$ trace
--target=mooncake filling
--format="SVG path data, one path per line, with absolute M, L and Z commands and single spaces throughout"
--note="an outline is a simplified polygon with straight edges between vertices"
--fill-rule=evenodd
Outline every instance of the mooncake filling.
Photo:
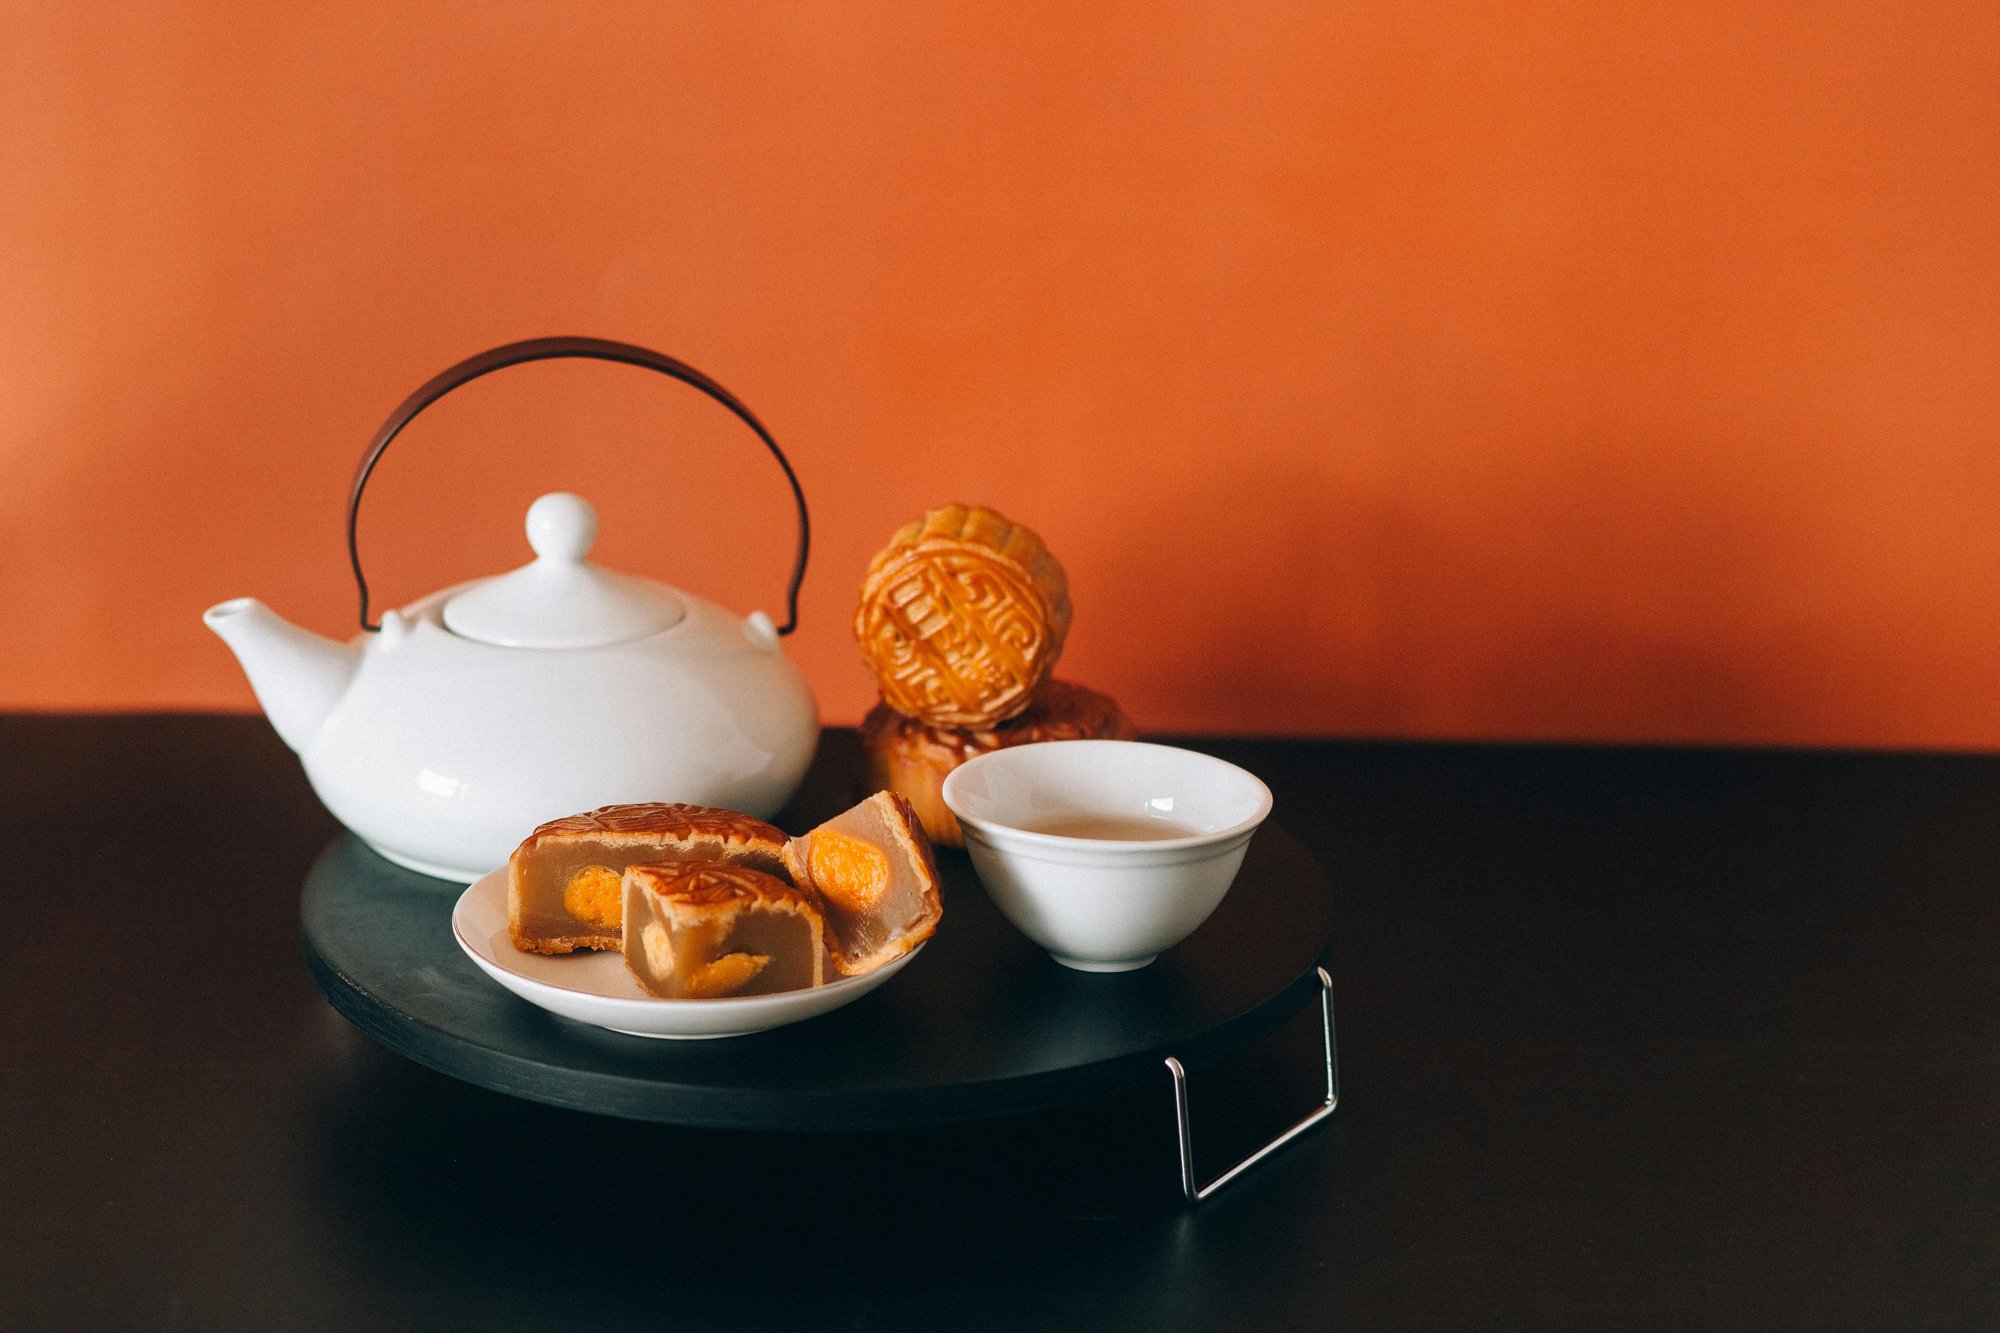
M 876 844 L 833 829 L 822 829 L 811 839 L 808 864 L 811 881 L 834 907 L 847 914 L 861 914 L 876 910 L 890 889 L 895 875 L 888 854 Z
M 667 860 L 713 862 L 725 859 L 721 844 L 698 844 L 692 847 L 668 846 L 631 841 L 611 842 L 577 840 L 547 845 L 526 857 L 521 876 L 521 923 L 524 930 L 536 936 L 604 936 L 606 942 L 588 947 L 617 948 L 622 924 L 622 897 L 619 886 L 625 869 L 634 864 Z
M 782 834 L 771 826 L 736 813 L 686 805 L 644 804 L 608 807 L 545 824 L 516 850 L 510 864 L 509 923 L 516 947 L 554 955 L 580 949 L 618 949 L 622 940 L 622 875 L 630 865 L 662 861 L 726 861 L 782 873 Z
M 625 964 L 644 991 L 657 998 L 698 999 L 766 994 L 817 986 L 825 982 L 824 947 L 820 911 L 807 895 L 768 874 L 738 866 L 679 863 L 634 866 L 624 877 Z
M 848 976 L 867 971 L 914 947 L 932 934 L 941 911 L 936 870 L 922 829 L 906 800 L 882 791 L 789 844 L 784 857 L 795 880 L 813 889 L 823 901 L 830 952 L 835 968 Z
M 590 864 L 576 871 L 567 878 L 563 892 L 563 906 L 568 913 L 586 923 L 610 930 L 619 930 L 622 919 L 621 891 L 622 870 L 599 864 Z

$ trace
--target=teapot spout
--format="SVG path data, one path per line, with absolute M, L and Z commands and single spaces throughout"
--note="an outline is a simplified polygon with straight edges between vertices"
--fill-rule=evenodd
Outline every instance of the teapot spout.
M 202 619 L 235 653 L 266 716 L 285 743 L 296 752 L 303 752 L 346 690 L 361 659 L 361 649 L 307 632 L 279 617 L 258 600 L 245 597 L 224 602 L 208 609 Z

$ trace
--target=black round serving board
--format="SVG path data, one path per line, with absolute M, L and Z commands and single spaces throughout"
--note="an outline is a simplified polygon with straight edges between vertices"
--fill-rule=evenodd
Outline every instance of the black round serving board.
M 648 1039 L 617 1034 L 552 1015 L 507 992 L 475 968 L 454 942 L 449 917 L 463 888 L 396 867 L 346 835 L 320 856 L 303 889 L 304 952 L 314 980 L 336 1010 L 387 1047 L 439 1071 L 497 1091 L 575 1109 L 642 1120 L 737 1129 L 850 1130 L 991 1118 L 1105 1097 L 1150 1081 L 1164 1083 L 1166 1056 L 1196 1067 L 1270 1032 L 1320 990 L 1314 971 L 1330 938 L 1328 886 L 1308 851 L 1281 828 L 1268 824 L 1254 836 L 1239 877 L 1221 906 L 1192 936 L 1143 970 L 1091 975 L 1060 966 L 1013 928 L 987 898 L 964 853 L 939 849 L 946 911 L 936 936 L 898 976 L 866 997 L 821 1017 L 762 1033 L 709 1041 Z

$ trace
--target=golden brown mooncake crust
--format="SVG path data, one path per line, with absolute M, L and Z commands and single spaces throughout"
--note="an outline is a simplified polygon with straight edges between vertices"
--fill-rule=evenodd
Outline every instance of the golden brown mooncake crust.
M 626 876 L 651 891 L 693 906 L 708 907 L 726 903 L 747 902 L 773 906 L 790 905 L 803 896 L 800 891 L 775 875 L 746 865 L 723 862 L 667 862 L 637 864 L 626 869 Z
M 782 870 L 786 834 L 772 825 L 739 812 L 690 804 L 650 802 L 612 805 L 549 821 L 536 828 L 516 849 L 509 862 L 509 934 L 517 950 L 555 955 L 583 949 L 613 950 L 622 947 L 620 935 L 580 928 L 572 935 L 535 935 L 526 928 L 521 882 L 526 857 L 550 841 L 589 840 L 615 844 L 647 842 L 660 844 L 663 851 L 699 852 L 702 861 L 737 862 L 772 871 Z
M 1072 618 L 1067 582 L 1062 568 L 1035 532 L 983 507 L 952 504 L 931 511 L 896 532 L 865 573 L 855 619 L 855 635 L 885 702 L 897 711 L 936 725 L 951 727 L 991 726 L 1024 710 L 1058 658 Z
M 1138 732 L 1128 717 L 1110 697 L 1069 681 L 1050 679 L 1037 690 L 1027 710 L 1004 723 L 988 728 L 939 728 L 905 716 L 880 703 L 865 716 L 859 731 L 865 752 L 865 783 L 868 789 L 888 789 L 905 798 L 914 809 L 931 841 L 941 845 L 963 847 L 963 831 L 941 797 L 942 782 L 955 767 L 980 754 L 1019 744 L 1076 739 L 1134 739 Z
M 589 837 L 612 842 L 659 838 L 687 844 L 719 843 L 735 856 L 780 855 L 786 839 L 782 831 L 765 822 L 739 812 L 689 804 L 652 802 L 611 805 L 543 823 L 524 840 L 515 856 L 555 838 Z
M 835 969 L 844 976 L 861 975 L 905 954 L 933 936 L 942 917 L 941 880 L 933 852 L 916 811 L 906 799 L 887 790 L 877 792 L 860 804 L 875 803 L 894 842 L 920 878 L 923 913 L 916 923 L 875 952 L 864 957 L 845 956 L 835 942 L 832 912 L 826 912 L 829 955 Z M 809 863 L 811 839 L 852 810 L 787 843 L 784 862 L 795 884 L 817 895 L 819 891 L 813 886 Z

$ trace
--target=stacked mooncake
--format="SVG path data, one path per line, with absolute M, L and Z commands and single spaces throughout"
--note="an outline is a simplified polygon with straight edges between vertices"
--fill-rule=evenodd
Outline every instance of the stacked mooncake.
M 964 835 L 940 797 L 943 780 L 958 764 L 990 750 L 1037 741 L 1134 737 L 1133 726 L 1112 699 L 1051 675 L 1070 626 L 1071 606 L 1065 573 L 1037 534 L 990 509 L 951 503 L 899 529 L 866 570 L 855 619 L 855 635 L 882 697 L 862 723 L 869 789 L 887 788 L 909 800 L 933 842 L 962 847 Z

